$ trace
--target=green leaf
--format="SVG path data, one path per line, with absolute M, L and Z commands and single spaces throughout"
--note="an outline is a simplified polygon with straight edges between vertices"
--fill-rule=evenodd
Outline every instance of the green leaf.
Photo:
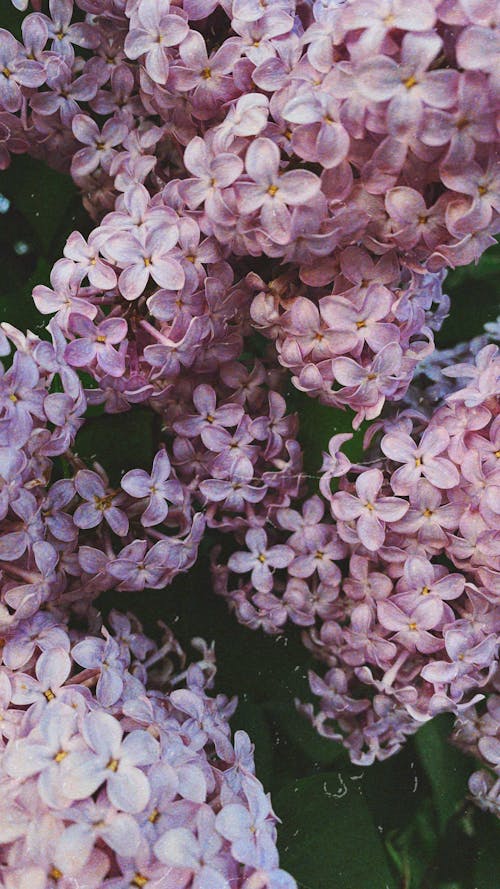
M 304 889 L 395 889 L 396 885 L 388 861 L 381 836 L 375 825 L 359 785 L 350 781 L 347 772 L 326 773 L 298 780 L 275 795 L 273 799 L 274 808 L 283 822 L 278 836 L 282 866 L 291 872 Z
M 422 803 L 428 795 L 429 785 L 418 761 L 411 739 L 399 753 L 382 762 L 377 762 L 362 771 L 362 789 L 377 823 L 387 831 L 397 829 L 402 830 L 416 814 Z
M 421 762 L 431 784 L 434 803 L 438 816 L 440 829 L 444 830 L 448 821 L 457 811 L 463 802 L 467 792 L 468 779 L 472 770 L 471 765 L 471 760 L 450 744 L 448 740 L 452 722 L 446 713 L 425 724 L 419 731 L 415 737 L 415 744 Z
M 479 814 L 476 821 L 477 843 L 477 855 L 473 873 L 474 889 L 498 889 L 500 882 L 500 824 L 494 816 L 483 814 Z
M 340 743 L 329 740 L 319 735 L 307 719 L 298 712 L 292 701 L 287 702 L 275 700 L 265 702 L 264 708 L 267 715 L 279 732 L 285 735 L 289 742 L 314 766 L 328 767 L 340 759 L 346 760 L 347 755 L 345 749 Z
M 436 343 L 439 348 L 447 348 L 470 339 L 483 333 L 485 324 L 496 320 L 499 314 L 500 292 L 500 244 L 488 249 L 477 265 L 471 265 L 452 271 L 447 277 L 444 283 L 444 290 L 450 295 L 451 301 L 450 313 L 436 337 Z
M 434 825 L 435 819 L 431 800 L 425 800 L 419 810 L 404 830 L 395 832 L 386 841 L 387 849 L 402 875 L 404 889 L 422 889 L 424 876 L 427 874 L 439 847 L 439 837 Z

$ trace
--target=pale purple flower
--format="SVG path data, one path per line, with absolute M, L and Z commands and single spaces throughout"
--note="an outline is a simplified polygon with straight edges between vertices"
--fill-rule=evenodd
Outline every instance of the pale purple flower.
M 92 173 L 99 167 L 107 171 L 116 152 L 116 147 L 122 143 L 128 134 L 128 128 L 124 123 L 114 119 L 110 119 L 105 122 L 101 131 L 95 121 L 83 114 L 76 114 L 72 121 L 72 129 L 76 139 L 87 147 L 81 149 L 74 154 L 72 162 L 72 174 L 81 177 Z
M 106 318 L 97 325 L 84 315 L 73 313 L 69 319 L 69 330 L 78 337 L 68 344 L 65 353 L 66 360 L 73 367 L 90 367 L 95 360 L 104 373 L 114 377 L 121 377 L 125 370 L 125 355 L 127 344 L 123 342 L 127 335 L 128 327 L 126 320 L 122 318 L 110 317 Z M 120 344 L 118 351 L 112 346 Z
M 106 488 L 102 479 L 97 473 L 85 469 L 79 471 L 75 477 L 75 487 L 77 492 L 85 502 L 78 506 L 74 514 L 74 521 L 77 527 L 84 529 L 95 528 L 105 519 L 112 530 L 119 536 L 125 536 L 129 525 L 127 516 L 116 504 L 118 497 Z
M 274 836 L 274 828 L 269 818 L 272 812 L 268 797 L 264 794 L 259 783 L 251 776 L 242 778 L 242 789 L 248 802 L 248 808 L 240 803 L 228 803 L 217 816 L 216 823 L 217 831 L 231 843 L 231 851 L 235 858 L 242 863 L 254 866 L 257 862 L 265 867 L 277 866 L 277 857 L 273 842 Z
M 291 215 L 288 207 L 306 204 L 318 194 L 321 181 L 310 171 L 296 170 L 280 173 L 280 153 L 276 144 L 267 138 L 257 138 L 250 143 L 245 156 L 245 167 L 250 181 L 239 182 L 236 187 L 239 207 L 244 214 L 259 211 L 262 224 L 272 239 L 280 244 L 286 244 L 290 238 L 291 224 Z
M 226 39 L 220 48 L 209 57 L 205 40 L 199 32 L 191 29 L 179 47 L 179 55 L 184 65 L 171 65 L 168 81 L 169 87 L 181 92 L 192 91 L 190 99 L 196 117 L 201 120 L 208 120 L 213 117 L 221 105 L 236 97 L 237 91 L 231 74 L 241 53 L 240 42 L 235 38 Z
M 94 49 L 98 46 L 100 38 L 96 28 L 84 22 L 72 22 L 73 12 L 73 0 L 49 0 L 50 18 L 46 19 L 50 36 L 52 37 L 52 51 L 60 54 L 71 61 L 74 57 L 72 45 L 79 46 L 88 49 Z
M 43 116 L 48 116 L 59 113 L 63 125 L 71 129 L 71 123 L 75 115 L 81 111 L 80 103 L 84 103 L 94 98 L 97 90 L 97 80 L 87 73 L 75 78 L 71 66 L 61 60 L 56 63 L 52 62 L 47 65 L 46 85 L 50 88 L 43 92 L 35 93 L 30 100 L 30 105 L 35 112 Z
M 223 839 L 215 828 L 216 817 L 213 811 L 207 806 L 201 806 L 197 813 L 195 823 L 196 835 L 186 827 L 173 828 L 164 833 L 156 843 L 154 847 L 155 853 L 161 861 L 174 868 L 190 869 L 194 878 L 192 884 L 193 889 L 230 889 L 230 884 L 224 873 L 228 869 L 221 851 L 223 844 Z
M 20 45 L 10 33 L 4 29 L 0 29 L 0 104 L 5 111 L 15 112 L 20 109 L 23 99 L 22 87 L 35 88 L 44 83 L 46 76 L 44 68 L 38 61 L 26 59 L 22 54 Z
M 34 288 L 33 297 L 37 309 L 43 314 L 51 314 L 56 313 L 55 320 L 60 327 L 64 330 L 67 326 L 69 316 L 72 312 L 83 314 L 91 319 L 95 318 L 98 308 L 84 298 L 85 293 L 79 297 L 81 277 L 75 269 L 74 263 L 66 258 L 55 263 L 50 275 L 51 289 L 45 285 L 38 285 Z
M 126 34 L 124 46 L 127 57 L 134 60 L 144 56 L 144 64 L 147 72 L 153 81 L 160 84 L 165 84 L 168 78 L 169 66 L 168 48 L 180 44 L 189 33 L 188 23 L 181 16 L 169 12 L 170 2 L 164 3 L 160 0 L 141 0 L 135 14 L 135 26 Z
M 430 597 L 420 602 L 415 608 L 408 612 L 405 611 L 388 599 L 382 599 L 377 602 L 377 616 L 382 626 L 395 634 L 391 640 L 400 644 L 409 651 L 419 651 L 426 654 L 432 653 L 443 647 L 443 643 L 441 639 L 429 632 L 439 624 L 443 613 L 442 602 L 435 597 Z
M 41 653 L 37 660 L 35 668 L 35 678 L 23 673 L 15 673 L 13 677 L 13 688 L 12 701 L 18 705 L 24 705 L 36 702 L 46 704 L 58 696 L 71 671 L 71 659 L 65 648 L 51 647 Z
M 105 783 L 108 797 L 111 803 L 116 809 L 128 813 L 134 813 L 142 811 L 148 803 L 150 792 L 149 782 L 142 768 L 157 761 L 159 754 L 159 743 L 146 731 L 134 730 L 123 739 L 123 730 L 118 721 L 108 713 L 97 711 L 86 714 L 83 720 L 82 732 L 88 749 L 71 753 L 62 763 L 61 785 L 65 794 L 71 800 L 86 799 Z
M 177 226 L 169 225 L 153 230 L 141 239 L 127 232 L 112 235 L 106 243 L 106 249 L 123 270 L 119 277 L 118 285 L 121 293 L 128 300 L 137 299 L 145 290 L 150 277 L 161 287 L 173 290 L 181 289 L 186 279 L 181 265 L 171 252 L 177 241 L 178 233 Z
M 54 617 L 45 612 L 39 612 L 29 619 L 21 622 L 16 628 L 12 636 L 7 638 L 3 651 L 3 663 L 12 670 L 16 670 L 24 666 L 31 658 L 37 648 L 43 652 L 55 646 L 69 651 L 69 643 L 67 634 Z
M 184 152 L 184 162 L 188 171 L 192 174 L 192 178 L 183 179 L 179 184 L 179 192 L 190 208 L 195 209 L 203 202 L 207 212 L 211 215 L 217 215 L 220 199 L 220 190 L 226 188 L 234 183 L 243 172 L 243 163 L 237 154 L 226 152 L 214 153 L 204 140 L 197 136 L 190 141 Z
M 293 549 L 285 545 L 277 545 L 268 547 L 266 532 L 260 528 L 251 528 L 246 532 L 245 541 L 249 552 L 240 551 L 231 555 L 228 562 L 228 567 L 237 573 L 246 573 L 251 571 L 251 581 L 256 590 L 262 592 L 270 592 L 273 587 L 273 581 L 272 568 L 285 568 L 291 563 L 295 555 Z
M 77 712 L 72 707 L 53 700 L 43 711 L 40 718 L 38 736 L 34 738 L 23 738 L 13 741 L 3 759 L 3 767 L 8 775 L 20 781 L 38 775 L 37 788 L 42 800 L 49 806 L 67 805 L 68 800 L 61 782 L 62 776 L 62 765 L 74 750 L 81 746 L 81 741 L 76 733 Z
M 216 407 L 217 397 L 213 388 L 207 384 L 200 384 L 194 389 L 192 397 L 197 413 L 176 421 L 173 428 L 177 433 L 191 437 L 200 435 L 205 445 L 204 430 L 211 427 L 232 427 L 237 426 L 244 413 L 243 407 L 239 404 L 229 403 Z
M 485 638 L 479 638 L 458 628 L 451 627 L 444 632 L 444 640 L 446 652 L 451 661 L 433 661 L 422 668 L 422 676 L 426 681 L 438 684 L 453 682 L 472 671 L 489 667 L 492 663 L 498 648 L 498 642 L 493 634 Z
M 104 639 L 90 637 L 76 644 L 72 650 L 72 656 L 75 662 L 86 669 L 100 671 L 96 687 L 96 699 L 105 707 L 111 707 L 120 697 L 123 690 L 123 676 L 125 665 L 122 658 L 119 645 L 108 632 L 103 629 Z
M 68 237 L 64 250 L 64 255 L 73 261 L 81 274 L 87 276 L 90 284 L 100 290 L 108 290 L 114 288 L 117 282 L 116 275 L 113 269 L 100 258 L 99 251 L 99 237 L 92 232 L 87 241 L 79 232 L 75 231 Z
M 384 480 L 382 473 L 379 469 L 371 469 L 360 474 L 355 482 L 356 496 L 344 491 L 340 491 L 333 495 L 331 502 L 332 513 L 336 518 L 346 522 L 356 521 L 356 530 L 362 544 L 370 551 L 374 551 L 380 548 L 383 544 L 385 536 L 385 522 L 395 522 L 401 519 L 408 510 L 409 505 L 406 501 L 396 497 L 379 496 Z
M 165 450 L 159 450 L 154 459 L 151 475 L 140 469 L 131 470 L 124 475 L 121 481 L 121 487 L 132 497 L 142 499 L 147 498 L 147 505 L 141 516 L 141 522 L 144 527 L 148 527 L 163 523 L 168 514 L 169 503 L 182 504 L 184 497 L 182 486 L 175 478 L 171 478 L 172 471 L 170 461 Z
M 358 75 L 358 83 L 361 90 L 368 98 L 377 102 L 390 100 L 387 110 L 387 120 L 389 132 L 397 136 L 417 127 L 421 122 L 425 105 L 446 110 L 455 104 L 457 92 L 458 76 L 457 71 L 449 70 L 428 71 L 442 46 L 441 38 L 436 34 L 408 34 L 404 35 L 402 43 L 401 62 L 386 56 L 375 56 L 362 63 Z
M 409 435 L 404 433 L 390 433 L 384 436 L 381 443 L 381 448 L 385 455 L 395 462 L 404 464 L 391 475 L 391 486 L 396 494 L 408 494 L 423 475 L 436 488 L 447 489 L 452 488 L 459 483 L 459 474 L 454 464 L 446 458 L 438 456 L 446 450 L 449 443 L 449 434 L 441 427 L 430 428 L 425 431 L 418 446 Z
M 141 837 L 136 819 L 129 814 L 118 812 L 101 796 L 96 802 L 90 799 L 73 805 L 64 813 L 71 824 L 63 830 L 58 845 L 59 854 L 72 861 L 74 867 L 79 870 L 84 868 L 99 838 L 116 853 L 127 857 L 135 854 L 139 846 Z

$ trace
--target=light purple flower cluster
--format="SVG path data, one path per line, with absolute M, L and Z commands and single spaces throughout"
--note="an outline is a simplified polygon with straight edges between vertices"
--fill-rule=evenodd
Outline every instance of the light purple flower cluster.
M 0 828 L 0 860 L 4 885 L 34 889 L 67 889 L 79 885 L 95 889 L 155 886 L 173 889 L 190 886 L 207 889 L 294 889 L 296 882 L 277 866 L 275 814 L 254 772 L 253 747 L 246 733 L 238 731 L 232 744 L 227 720 L 236 704 L 223 696 L 208 697 L 215 670 L 212 650 L 202 646 L 201 660 L 184 670 L 184 655 L 169 630 L 160 647 L 144 635 L 137 619 L 114 612 L 109 616 L 112 631 L 80 638 L 47 612 L 41 612 L 5 638 L 0 669 L 0 767 L 2 775 L 3 811 Z M 154 687 L 161 678 L 161 690 Z
M 0 355 L 17 350 L 0 377 L 1 631 L 10 646 L 24 646 L 23 660 L 5 661 L 5 750 L 0 767 L 22 827 L 4 837 L 11 884 L 69 887 L 84 868 L 87 885 L 212 889 L 288 889 L 294 882 L 277 867 L 272 809 L 253 776 L 248 740 L 239 737 L 236 755 L 228 742 L 226 702 L 210 703 L 196 668 L 188 674 L 188 688 L 160 696 L 148 690 L 143 642 L 125 628 L 130 644 L 107 634 L 81 639 L 66 634 L 67 613 L 88 619 L 100 591 L 162 588 L 194 563 L 205 527 L 230 533 L 240 547 L 224 561 L 213 552 L 214 585 L 246 625 L 277 633 L 289 620 L 303 628 L 305 645 L 329 669 L 310 681 L 321 711 L 303 707 L 321 733 L 344 740 L 355 763 L 390 756 L 421 723 L 443 710 L 466 714 L 491 685 L 498 655 L 499 365 L 495 345 L 475 342 L 471 360 L 433 354 L 433 336 L 450 308 L 442 289 L 446 268 L 476 261 L 498 231 L 498 3 L 490 0 L 378 0 L 273 0 L 49 0 L 49 16 L 38 9 L 23 18 L 21 43 L 0 29 L 0 167 L 6 167 L 11 153 L 27 152 L 72 174 L 95 226 L 88 237 L 73 231 L 47 285 L 36 286 L 33 301 L 49 322 L 52 344 L 2 325 Z M 117 414 L 142 403 L 158 415 L 160 432 L 151 469 L 131 469 L 114 488 L 99 465 L 85 466 L 74 445 L 87 403 Z M 366 435 L 370 464 L 353 466 L 341 449 L 351 434 L 333 435 L 321 471 L 319 493 L 308 497 L 296 424 L 283 396 L 288 371 L 296 388 L 334 407 L 354 409 L 353 427 L 380 416 L 387 402 L 401 401 L 401 413 L 376 421 Z M 94 386 L 83 393 L 77 370 L 90 374 Z M 43 764 L 39 772 L 23 773 L 29 763 Z
M 193 565 L 204 526 L 203 515 L 194 513 L 189 490 L 178 482 L 165 450 L 158 450 L 150 473 L 137 469 L 124 474 L 119 489 L 113 489 L 98 463 L 91 471 L 76 454 L 75 437 L 83 422 L 86 402 L 78 376 L 63 358 L 65 353 L 86 341 L 81 338 L 68 346 L 57 324 L 49 323 L 52 342 L 41 340 L 30 332 L 25 336 L 6 323 L 0 333 L 1 351 L 12 361 L 0 377 L 0 563 L 2 573 L 0 591 L 0 630 L 12 628 L 21 619 L 33 616 L 39 609 L 65 598 L 92 601 L 101 591 L 115 587 L 126 590 L 166 586 L 174 576 Z M 103 321 L 100 329 L 108 331 L 119 319 Z M 104 345 L 96 340 L 96 349 Z M 16 347 L 10 356 L 11 343 Z
M 270 8 L 253 2 L 186 2 L 78 0 L 86 20 L 73 21 L 73 0 L 50 0 L 50 16 L 32 12 L 23 22 L 23 44 L 4 31 L 0 36 L 4 64 L 0 77 L 4 153 L 26 149 L 71 171 L 93 216 L 113 211 L 87 242 L 72 234 L 65 254 L 79 268 L 72 285 L 78 290 L 85 275 L 108 307 L 138 300 L 139 320 L 146 320 L 145 293 L 152 316 L 174 327 L 172 339 L 189 362 L 206 318 L 198 296 L 204 263 L 213 277 L 222 258 L 240 278 L 242 257 L 269 257 L 265 281 L 252 273 L 244 290 L 252 300 L 251 323 L 275 342 L 280 363 L 289 369 L 298 388 L 335 406 L 352 406 L 359 421 L 377 417 L 385 401 L 403 397 L 418 362 L 433 350 L 432 328 L 439 324 L 448 304 L 440 289 L 440 269 L 476 260 L 498 230 L 497 97 L 496 52 L 497 3 L 426 0 L 411 14 L 396 0 L 318 4 L 281 0 Z M 99 355 L 99 369 L 118 377 L 124 364 L 106 348 L 94 350 L 87 341 L 73 358 L 78 361 Z M 94 342 L 100 333 L 74 321 L 72 333 Z M 151 376 L 140 351 L 136 371 Z M 218 31 L 218 49 L 212 47 L 212 26 Z M 107 336 L 121 337 L 116 324 Z M 290 264 L 284 279 L 278 266 Z
M 494 344 L 481 347 L 471 362 L 452 365 L 443 372 L 465 384 L 450 395 L 429 417 L 413 408 L 372 425 L 365 436 L 371 445 L 369 465 L 352 465 L 340 449 L 350 435 L 335 435 L 324 458 L 320 493 L 304 501 L 301 508 L 280 508 L 273 514 L 275 529 L 256 528 L 245 532 L 245 548 L 231 556 L 227 566 L 214 564 L 215 589 L 226 596 L 242 622 L 276 633 L 289 619 L 304 628 L 304 643 L 329 669 L 323 677 L 310 673 L 311 689 L 322 701 L 317 715 L 308 704 L 304 709 L 320 733 L 345 742 L 353 761 L 363 764 L 392 755 L 422 723 L 442 711 L 460 712 L 480 699 L 497 666 L 499 622 L 498 601 L 500 569 L 498 542 L 500 491 L 500 426 L 497 401 L 500 390 L 500 357 Z M 342 575 L 338 562 L 349 559 L 348 568 Z M 339 490 L 331 487 L 339 479 Z

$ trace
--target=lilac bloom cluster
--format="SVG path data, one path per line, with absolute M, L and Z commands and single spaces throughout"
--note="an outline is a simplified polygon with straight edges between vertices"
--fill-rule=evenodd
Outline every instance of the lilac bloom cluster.
M 433 350 L 433 330 L 447 310 L 447 299 L 440 290 L 442 268 L 476 260 L 498 230 L 498 164 L 494 148 L 498 138 L 497 3 L 426 0 L 411 14 L 396 0 L 315 3 L 281 0 L 270 7 L 249 1 L 163 3 L 158 0 L 50 0 L 48 16 L 35 11 L 24 18 L 22 44 L 5 31 L 0 36 L 3 58 L 0 86 L 3 164 L 10 151 L 27 151 L 70 170 L 94 219 L 112 211 L 87 242 L 74 233 L 65 252 L 77 269 L 71 286 L 78 291 L 85 273 L 109 312 L 124 313 L 123 300 L 137 302 L 138 324 L 149 314 L 175 328 L 164 344 L 192 364 L 194 344 L 207 333 L 204 304 L 199 297 L 200 274 L 217 275 L 220 260 L 238 281 L 244 257 L 267 256 L 270 268 L 264 280 L 252 273 L 244 288 L 251 303 L 251 324 L 275 342 L 279 361 L 290 370 L 298 388 L 337 407 L 351 406 L 360 420 L 376 418 L 385 401 L 402 398 L 418 362 Z M 72 351 L 74 361 L 95 360 L 116 391 L 125 355 L 114 356 L 107 346 L 123 342 L 121 327 L 113 323 L 105 335 L 79 319 L 71 323 L 71 334 L 87 341 Z M 157 373 L 141 366 L 142 350 L 133 366 L 139 378 Z M 155 209 L 150 215 L 144 206 L 146 195 Z M 218 49 L 212 46 L 213 27 L 218 33 Z M 279 266 L 285 262 L 290 270 L 283 279 Z
M 3 632 L 66 598 L 90 602 L 102 591 L 114 588 L 130 590 L 164 586 L 194 563 L 204 526 L 204 515 L 194 512 L 189 489 L 181 485 L 163 448 L 156 453 L 150 474 L 138 468 L 123 475 L 119 488 L 113 488 L 98 463 L 90 470 L 78 456 L 76 436 L 85 419 L 86 400 L 77 374 L 63 357 L 81 338 L 68 346 L 59 327 L 52 321 L 48 327 L 52 341 L 42 340 L 30 332 L 25 336 L 6 323 L 0 331 L 0 345 L 6 367 L 0 366 L 0 625 Z M 100 328 L 109 330 L 117 321 L 104 321 Z
M 76 884 L 94 889 L 162 887 L 169 889 L 295 889 L 295 881 L 279 867 L 276 845 L 276 819 L 269 799 L 255 775 L 252 744 L 244 731 L 237 732 L 232 743 L 228 722 L 236 703 L 221 695 L 209 697 L 215 671 L 212 650 L 204 646 L 201 660 L 185 668 L 185 657 L 169 630 L 160 646 L 144 635 L 136 618 L 111 612 L 111 634 L 104 627 L 94 635 L 81 636 L 65 627 L 62 613 L 57 621 L 46 612 L 40 613 L 6 638 L 0 665 L 0 753 L 4 814 L 0 828 L 0 863 L 4 885 L 37 889 L 69 889 Z
M 469 791 L 472 800 L 484 811 L 493 813 L 496 817 L 500 817 L 500 715 L 499 676 L 497 671 L 492 680 L 488 689 L 491 693 L 488 697 L 486 703 L 477 704 L 463 711 L 455 723 L 452 739 L 453 743 L 466 753 L 483 762 L 484 767 L 473 773 L 469 780 Z
M 3 836 L 8 881 L 17 885 L 69 887 L 85 873 L 85 886 L 215 889 L 287 889 L 295 883 L 277 867 L 273 810 L 253 774 L 250 744 L 242 735 L 231 748 L 226 721 L 232 705 L 206 697 L 202 670 L 190 668 L 186 688 L 160 694 L 149 689 L 148 669 L 161 660 L 141 633 L 113 618 L 115 632 L 81 638 L 69 626 L 77 615 L 95 629 L 92 601 L 104 590 L 161 589 L 193 564 L 206 527 L 231 534 L 238 548 L 226 559 L 213 551 L 213 584 L 245 625 L 277 633 L 289 620 L 303 628 L 304 643 L 327 670 L 310 678 L 321 708 L 302 707 L 321 733 L 344 741 L 355 763 L 391 756 L 420 724 L 446 709 L 463 719 L 493 686 L 498 654 L 499 352 L 484 338 L 457 352 L 433 356 L 433 336 L 450 308 L 442 287 L 447 268 L 477 260 L 498 231 L 498 4 L 493 0 L 422 0 L 413 8 L 399 0 L 274 0 L 49 0 L 47 15 L 35 1 L 22 23 L 22 42 L 0 29 L 0 168 L 8 165 L 11 153 L 27 152 L 72 175 L 95 226 L 88 237 L 72 232 L 49 280 L 32 292 L 38 310 L 49 317 L 50 343 L 2 324 L 0 354 L 7 357 L 0 379 L 0 629 L 6 640 L 0 686 L 5 711 L 0 771 L 16 814 Z M 131 470 L 113 487 L 101 467 L 80 461 L 75 440 L 88 403 L 118 414 L 142 403 L 158 416 L 161 430 L 151 468 Z M 368 419 L 369 465 L 352 464 L 341 449 L 351 434 L 333 435 L 321 471 L 319 494 L 308 495 L 296 422 L 283 397 L 288 373 L 298 389 L 334 407 L 354 410 L 353 428 Z M 400 413 L 377 420 L 387 402 L 401 402 Z M 83 392 L 79 371 L 91 375 L 93 387 Z M 496 764 L 494 747 L 482 744 L 486 761 Z M 488 780 L 477 797 L 496 794 Z
M 352 465 L 340 449 L 350 434 L 333 436 L 322 467 L 320 494 L 273 513 L 274 530 L 259 527 L 245 532 L 245 548 L 231 555 L 226 567 L 214 560 L 214 583 L 245 623 L 276 633 L 289 619 L 304 628 L 304 643 L 328 669 L 325 675 L 310 674 L 311 689 L 320 699 L 320 711 L 315 714 L 310 704 L 302 708 L 322 735 L 344 741 L 354 762 L 364 764 L 392 755 L 421 724 L 444 710 L 459 714 L 481 698 L 497 667 L 499 622 L 498 599 L 500 569 L 498 543 L 500 488 L 498 395 L 500 391 L 500 359 L 496 345 L 484 345 L 469 362 L 448 366 L 444 372 L 461 383 L 429 416 L 411 407 L 370 426 L 365 437 L 371 449 L 369 465 Z M 338 562 L 349 559 L 347 571 L 342 574 Z

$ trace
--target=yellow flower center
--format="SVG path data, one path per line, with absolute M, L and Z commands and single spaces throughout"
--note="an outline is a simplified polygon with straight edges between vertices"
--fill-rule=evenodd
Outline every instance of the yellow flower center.
M 53 757 L 53 758 L 56 763 L 60 763 L 61 762 L 66 758 L 68 754 L 67 751 L 61 750 Z

